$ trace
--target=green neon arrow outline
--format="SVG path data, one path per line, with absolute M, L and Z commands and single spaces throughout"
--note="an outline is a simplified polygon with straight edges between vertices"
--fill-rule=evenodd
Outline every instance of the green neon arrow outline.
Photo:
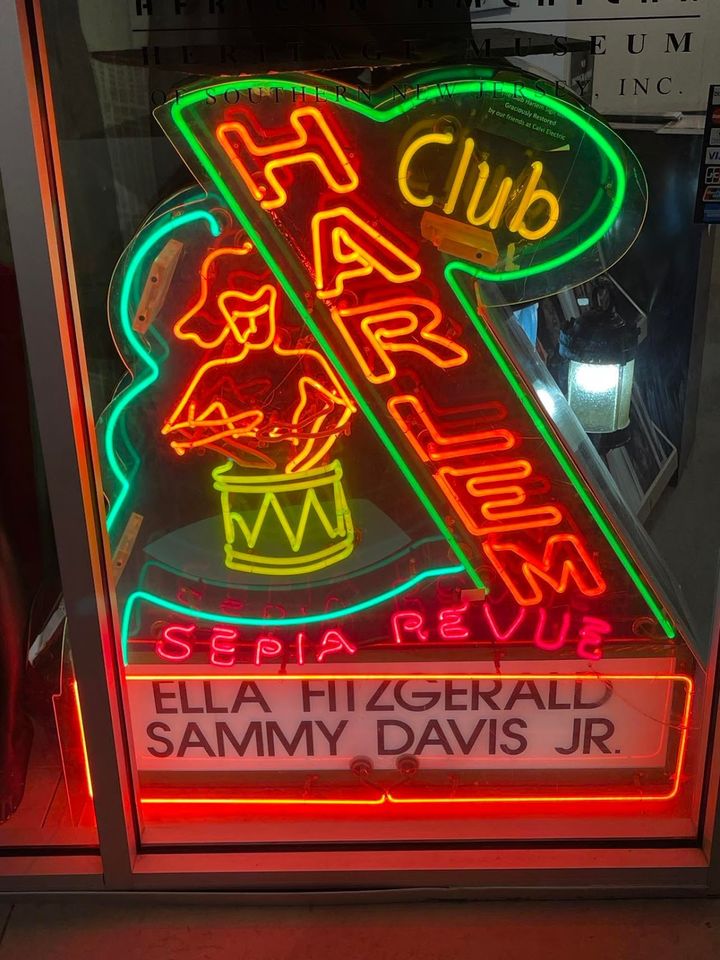
M 490 92 L 525 98 L 554 110 L 582 130 L 596 145 L 608 160 L 617 178 L 617 191 L 607 216 L 592 234 L 569 251 L 544 263 L 499 274 L 477 267 L 470 267 L 457 261 L 447 265 L 445 276 L 454 293 L 553 454 L 668 638 L 676 637 L 675 629 L 637 569 L 632 559 L 599 508 L 592 493 L 547 425 L 534 398 L 527 392 L 505 360 L 494 339 L 455 281 L 454 273 L 466 273 L 479 280 L 507 282 L 555 269 L 578 257 L 605 236 L 620 212 L 627 188 L 627 179 L 621 159 L 612 145 L 576 108 L 549 94 L 521 84 L 479 79 L 464 80 L 452 84 L 452 94 Z M 326 352 L 405 477 L 443 533 L 477 587 L 487 589 L 469 563 L 449 529 L 423 491 L 391 439 L 358 392 L 336 354 L 264 243 L 183 116 L 183 111 L 210 95 L 221 96 L 225 91 L 267 86 L 289 90 L 307 89 L 306 85 L 294 80 L 268 76 L 237 79 L 199 88 L 179 97 L 170 110 L 172 121 L 211 181 L 217 188 L 252 240 L 313 334 Z M 418 89 L 415 97 L 390 106 L 374 106 L 354 100 L 336 100 L 337 106 L 357 112 L 375 121 L 386 122 L 413 110 L 417 105 L 444 96 L 438 84 L 436 88 Z M 428 76 L 452 78 L 452 74 L 433 73 Z

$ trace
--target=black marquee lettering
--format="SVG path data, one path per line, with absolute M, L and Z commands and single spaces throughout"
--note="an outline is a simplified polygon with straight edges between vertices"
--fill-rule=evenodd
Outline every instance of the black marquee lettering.
M 505 706 L 506 711 L 512 709 L 519 700 L 532 700 L 537 708 L 541 710 L 547 709 L 534 681 L 530 680 L 520 680 L 515 685 Z
M 232 713 L 237 713 L 246 703 L 259 705 L 264 713 L 270 713 L 271 709 L 259 689 L 256 683 L 252 681 L 243 681 L 240 685 L 237 694 L 230 711 Z
M 576 679 L 573 701 L 573 709 L 580 710 L 596 709 L 604 705 L 613 696 L 613 686 L 611 681 L 599 679 L 595 683 Z M 597 692 L 598 684 L 600 687 L 600 694 L 599 699 L 593 699 L 589 696 L 585 700 L 583 696 L 588 687 L 594 687 Z
M 152 681 L 152 686 L 155 709 L 155 712 L 159 714 L 178 714 L 177 707 L 170 708 L 163 705 L 164 700 L 176 700 L 176 690 L 163 691 L 161 688 L 164 684 L 174 682 L 172 681 Z
M 225 744 L 226 738 L 238 756 L 245 756 L 251 740 L 255 739 L 255 754 L 259 757 L 265 756 L 264 749 L 262 725 L 261 721 L 253 721 L 248 724 L 242 740 L 238 741 L 228 724 L 222 720 L 215 723 L 218 757 L 226 757 Z
M 377 752 L 379 756 L 400 755 L 408 752 L 414 741 L 414 734 L 412 729 L 409 724 L 399 720 L 377 720 Z M 405 742 L 398 747 L 390 747 L 386 746 L 386 730 L 393 727 L 400 730 L 405 736 Z
M 443 731 L 439 720 L 430 720 L 418 741 L 414 752 L 418 754 L 422 753 L 427 746 L 440 746 L 448 756 L 453 754 L 453 749 L 448 739 Z
M 505 721 L 502 725 L 502 733 L 507 737 L 513 740 L 517 741 L 517 746 L 512 748 L 504 744 L 499 745 L 502 752 L 510 756 L 515 756 L 521 754 L 527 749 L 528 743 L 527 738 L 523 735 L 514 731 L 514 726 L 524 730 L 527 729 L 527 724 L 522 718 L 512 718 Z
M 210 743 L 203 733 L 198 723 L 191 721 L 187 725 L 179 746 L 177 752 L 177 757 L 183 757 L 189 749 L 199 748 L 205 752 L 206 756 L 211 757 L 215 757 L 216 755 Z
M 319 731 L 326 739 L 328 743 L 329 751 L 330 756 L 337 756 L 337 751 L 338 741 L 348 723 L 348 720 L 341 720 L 334 732 L 330 731 L 323 721 L 316 721 L 316 725 Z
M 379 685 L 372 695 L 367 703 L 365 708 L 368 712 L 375 711 L 392 711 L 395 707 L 391 704 L 378 704 L 379 699 L 389 686 L 391 681 L 387 680 L 383 680 Z
M 311 698 L 318 697 L 326 697 L 328 693 L 328 689 L 326 684 L 318 689 L 312 688 L 309 681 L 303 680 L 301 683 L 302 705 L 303 712 L 307 713 L 311 711 L 312 705 Z
M 615 731 L 615 725 L 611 720 L 603 718 L 586 718 L 585 723 L 585 731 L 582 754 L 590 754 L 593 744 L 602 754 L 609 754 L 613 752 L 607 745 L 606 741 L 612 737 Z M 597 727 L 602 731 L 598 733 L 594 732 Z
M 577 717 L 573 719 L 572 732 L 572 736 L 571 743 L 567 746 L 557 746 L 554 748 L 556 753 L 565 756 L 569 756 L 576 752 L 578 748 L 580 740 L 580 735 L 582 724 L 582 717 Z
M 304 736 L 306 743 L 306 754 L 310 757 L 314 756 L 313 729 L 313 721 L 303 720 L 299 724 L 292 740 L 288 739 L 283 732 L 278 722 L 274 721 L 267 721 L 266 726 L 267 746 L 268 756 L 276 756 L 275 743 L 276 737 L 288 756 L 294 756 Z
M 158 758 L 163 758 L 172 756 L 174 749 L 173 744 L 171 740 L 158 734 L 158 730 L 169 733 L 171 729 L 169 725 L 163 722 L 158 721 L 148 724 L 146 731 L 148 738 L 157 743 L 161 743 L 165 745 L 165 749 L 162 751 L 154 747 L 148 747 L 147 752 L 152 756 Z
M 409 711 L 418 712 L 423 712 L 436 706 L 440 699 L 441 695 L 440 691 L 436 690 L 418 690 L 412 691 L 409 695 L 410 699 L 406 699 L 404 694 L 406 683 L 417 683 L 417 681 L 407 681 L 403 680 L 396 683 L 394 691 L 396 701 L 399 706 Z M 437 685 L 437 681 L 429 680 L 428 683 Z
M 191 714 L 204 713 L 204 706 L 202 705 L 192 706 L 188 698 L 188 690 L 186 682 L 182 680 L 178 682 L 178 687 L 180 703 L 180 712 L 184 714 Z
M 209 714 L 218 713 L 228 713 L 228 707 L 215 705 L 212 694 L 212 686 L 210 681 L 203 681 L 204 698 L 205 706 L 205 712 Z
M 468 687 L 464 686 L 457 688 L 452 680 L 446 680 L 444 686 L 444 707 L 445 711 L 467 711 Z M 464 700 L 459 704 L 455 702 L 455 697 L 460 697 Z
M 548 710 L 567 710 L 571 709 L 572 705 L 570 702 L 563 702 L 558 700 L 558 680 L 554 679 L 549 681 Z
M 472 750 L 487 722 L 487 718 L 479 719 L 466 741 L 457 723 L 453 718 L 447 721 L 449 727 L 458 743 L 463 754 L 467 756 Z
M 473 679 L 471 688 L 472 692 L 471 707 L 473 711 L 478 711 L 480 704 L 480 699 L 491 709 L 496 711 L 500 710 L 500 706 L 495 702 L 495 698 L 502 692 L 502 682 L 499 680 L 492 680 L 491 690 L 480 690 L 480 681 Z

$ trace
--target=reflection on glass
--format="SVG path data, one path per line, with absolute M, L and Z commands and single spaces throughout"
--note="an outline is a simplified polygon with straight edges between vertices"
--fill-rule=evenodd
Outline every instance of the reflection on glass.
M 96 844 L 90 775 L 85 753 L 80 700 L 74 676 L 70 645 L 66 634 L 51 524 L 46 502 L 45 482 L 32 405 L 22 335 L 22 325 L 6 219 L 3 191 L 0 185 L 0 410 L 3 427 L 4 460 L 0 480 L 0 848 Z

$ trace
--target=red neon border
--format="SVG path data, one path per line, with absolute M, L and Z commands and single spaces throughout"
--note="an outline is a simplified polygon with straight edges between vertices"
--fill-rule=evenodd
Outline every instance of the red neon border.
M 669 801 L 677 796 L 686 753 L 690 714 L 695 684 L 690 677 L 678 674 L 561 674 L 556 673 L 480 674 L 367 673 L 275 674 L 271 675 L 251 674 L 222 674 L 222 679 L 242 681 L 363 680 L 402 680 L 423 679 L 446 680 L 469 679 L 545 680 L 558 679 L 591 680 L 665 680 L 683 683 L 686 689 L 686 698 L 680 725 L 681 733 L 675 770 L 671 777 L 673 785 L 669 792 L 661 794 L 564 794 L 521 796 L 509 795 L 444 797 L 424 796 L 396 797 L 390 790 L 375 798 L 370 799 L 286 797 L 240 797 L 184 796 L 178 797 L 140 796 L 140 803 L 146 805 L 205 805 L 228 806 L 232 805 L 313 806 L 376 806 L 384 804 L 420 804 L 505 803 L 522 804 L 583 802 L 610 803 L 620 802 Z M 218 674 L 158 673 L 137 674 L 126 673 L 126 681 L 179 680 L 218 680 Z
M 93 787 L 89 761 L 81 706 L 77 681 L 73 680 L 72 685 L 81 741 L 85 775 L 88 794 L 90 799 L 94 799 Z

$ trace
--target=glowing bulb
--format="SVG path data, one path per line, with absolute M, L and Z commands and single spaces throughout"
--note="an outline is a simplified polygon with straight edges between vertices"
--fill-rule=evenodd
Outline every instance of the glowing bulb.
M 599 364 L 578 364 L 575 375 L 576 386 L 580 389 L 595 394 L 613 392 L 617 390 L 619 378 L 619 366 L 614 364 L 603 365 Z
M 570 361 L 568 377 L 568 399 L 571 407 L 588 433 L 603 433 L 612 432 L 627 427 L 629 422 L 634 368 L 634 359 L 622 365 L 616 364 L 595 364 Z

